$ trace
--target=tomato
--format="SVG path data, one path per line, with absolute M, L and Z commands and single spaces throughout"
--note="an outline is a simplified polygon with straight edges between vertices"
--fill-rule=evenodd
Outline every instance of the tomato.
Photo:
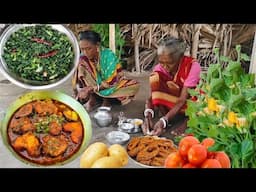
M 200 144 L 196 144 L 194 145 L 189 149 L 188 154 L 188 159 L 190 163 L 197 166 L 199 165 L 206 160 L 207 156 L 207 151 L 206 147 Z
M 211 138 L 206 138 L 200 143 L 207 148 L 207 149 L 215 144 L 215 140 Z
M 165 162 L 164 167 L 167 168 L 181 168 L 184 163 L 182 158 L 179 153 L 180 152 L 174 152 L 170 154 L 169 154 L 166 159 Z
M 192 136 L 185 136 L 184 139 L 183 137 L 179 143 L 179 152 L 181 156 L 186 157 L 187 157 L 188 151 L 193 145 L 198 144 L 200 143 L 198 139 L 196 137 Z
M 185 164 L 182 168 L 198 168 L 196 166 L 189 163 Z
M 183 165 L 189 163 L 188 158 L 188 156 L 181 156 L 184 163 Z
M 207 159 L 202 163 L 201 168 L 221 168 L 221 165 L 219 161 L 215 159 Z
M 215 152 L 215 154 L 214 159 L 218 160 L 220 163 L 222 168 L 231 168 L 231 165 L 230 160 L 228 156 L 225 152 L 221 151 L 217 152 Z
M 208 151 L 207 152 L 207 159 L 214 159 L 215 155 L 216 152 Z

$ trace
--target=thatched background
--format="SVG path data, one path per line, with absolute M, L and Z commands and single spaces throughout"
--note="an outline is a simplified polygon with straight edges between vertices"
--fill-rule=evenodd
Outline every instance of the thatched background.
M 181 38 L 187 43 L 187 54 L 197 58 L 203 68 L 207 70 L 209 64 L 216 61 L 212 52 L 216 47 L 220 48 L 221 54 L 225 56 L 231 56 L 232 58 L 236 58 L 235 45 L 241 44 L 243 52 L 251 55 L 254 33 L 256 29 L 256 24 L 123 24 L 121 27 L 122 34 L 126 41 L 125 47 L 125 54 L 122 59 L 125 63 L 128 70 L 140 72 L 146 70 L 150 70 L 156 62 L 156 50 L 158 42 L 165 37 L 170 35 Z M 74 32 L 77 35 L 80 30 L 90 29 L 90 25 L 86 24 L 70 24 L 69 26 Z M 249 63 L 244 63 L 244 68 L 248 71 L 249 67 Z

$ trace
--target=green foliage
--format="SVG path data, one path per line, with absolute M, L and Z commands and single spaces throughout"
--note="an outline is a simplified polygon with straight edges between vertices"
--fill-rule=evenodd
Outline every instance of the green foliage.
M 109 45 L 109 24 L 93 24 L 92 27 L 92 29 L 100 34 L 102 39 L 102 46 L 107 47 L 108 49 Z M 115 24 L 115 36 L 116 50 L 116 54 L 119 60 L 120 60 L 123 53 L 123 47 L 125 43 L 125 41 L 121 33 L 120 26 L 119 24 Z
M 185 114 L 189 117 L 187 133 L 191 133 L 201 140 L 207 137 L 212 137 L 217 143 L 209 150 L 223 150 L 230 156 L 233 169 L 234 168 L 241 168 L 256 167 L 256 146 L 255 142 L 256 138 L 256 97 L 255 74 L 246 74 L 242 68 L 240 62 L 243 60 L 248 61 L 250 58 L 245 54 L 241 53 L 241 46 L 235 46 L 239 57 L 235 61 L 227 57 L 221 56 L 216 48 L 215 52 L 217 59 L 217 63 L 210 65 L 207 75 L 202 75 L 200 82 L 195 91 L 190 91 L 190 93 L 198 98 L 196 102 L 188 101 L 187 103 L 188 107 Z M 227 63 L 226 68 L 221 68 L 223 62 Z

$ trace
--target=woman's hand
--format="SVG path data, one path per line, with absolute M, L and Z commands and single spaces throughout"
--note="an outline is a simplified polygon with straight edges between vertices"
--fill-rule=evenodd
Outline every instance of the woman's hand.
M 103 81 L 101 84 L 102 87 L 105 88 L 109 88 L 110 87 L 108 83 Z
M 124 79 L 125 79 L 124 73 L 125 72 L 121 71 L 117 74 L 117 80 L 120 81 Z
M 99 92 L 99 86 L 97 85 L 95 86 L 93 86 L 93 92 Z
M 159 136 L 164 132 L 164 125 L 163 121 L 159 120 L 158 120 L 156 124 L 154 126 L 153 130 L 151 132 L 152 135 Z

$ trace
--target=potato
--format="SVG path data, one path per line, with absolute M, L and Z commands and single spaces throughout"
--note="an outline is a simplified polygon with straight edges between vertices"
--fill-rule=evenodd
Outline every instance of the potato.
M 78 114 L 74 111 L 69 110 L 65 110 L 63 113 L 65 117 L 69 120 L 76 121 L 78 120 Z
M 108 156 L 108 149 L 107 145 L 101 142 L 97 142 L 92 144 L 85 150 L 80 159 L 80 168 L 90 168 L 94 162 L 102 157 Z
M 122 167 L 122 162 L 115 156 L 105 156 L 107 157 L 103 157 L 95 161 L 91 167 L 92 168 L 118 168 Z
M 121 160 L 122 166 L 123 166 L 127 165 L 128 161 L 128 155 L 125 149 L 125 148 L 118 144 L 113 144 L 115 145 L 111 145 L 108 150 L 109 151 L 109 155 L 112 156 L 118 157 L 117 158 Z

